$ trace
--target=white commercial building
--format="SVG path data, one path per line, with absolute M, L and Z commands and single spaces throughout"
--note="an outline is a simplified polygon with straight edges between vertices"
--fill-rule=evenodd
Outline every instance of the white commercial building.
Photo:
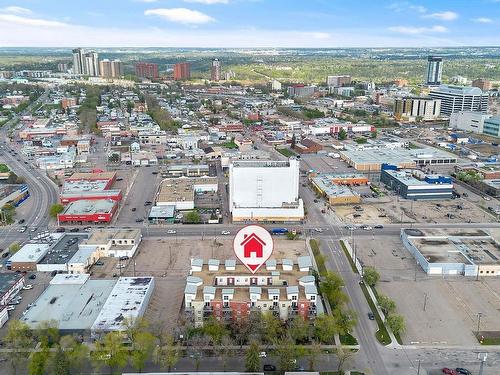
M 492 116 L 481 112 L 469 111 L 460 111 L 450 114 L 450 121 L 449 125 L 453 128 L 476 133 L 482 134 L 483 132 L 484 121 Z
M 430 91 L 429 96 L 432 98 L 441 100 L 441 114 L 448 116 L 455 112 L 462 111 L 477 111 L 486 113 L 488 108 L 488 94 L 483 94 L 482 90 L 476 87 L 466 87 L 442 85 L 437 88 Z
M 233 161 L 229 167 L 229 205 L 234 221 L 299 221 L 303 219 L 304 213 L 303 202 L 299 197 L 299 160 L 291 159 L 287 161 Z

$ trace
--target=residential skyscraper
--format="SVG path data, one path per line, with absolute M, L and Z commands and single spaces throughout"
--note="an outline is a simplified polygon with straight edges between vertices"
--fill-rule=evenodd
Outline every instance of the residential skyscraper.
M 84 69 L 82 74 L 85 74 L 91 76 L 99 76 L 99 63 L 98 54 L 94 51 L 90 51 L 86 53 L 85 52 L 83 61 L 84 63 Z
M 136 76 L 141 78 L 145 78 L 156 79 L 159 77 L 158 68 L 158 64 L 153 63 L 141 62 L 140 62 L 135 64 L 135 68 Z
M 82 48 L 72 49 L 73 61 L 73 73 L 76 74 L 85 74 L 84 61 L 84 56 L 85 52 Z
M 176 80 L 189 80 L 190 78 L 190 63 L 185 62 L 183 63 L 176 63 L 173 68 L 173 79 Z
M 426 84 L 432 86 L 437 86 L 441 84 L 442 70 L 442 58 L 435 56 L 428 56 L 428 62 L 426 80 Z
M 119 60 L 115 60 L 111 61 L 108 59 L 104 59 L 99 62 L 100 71 L 100 75 L 105 78 L 118 78 L 123 75 L 123 71 L 122 62 Z
M 220 80 L 221 72 L 221 64 L 219 59 L 216 58 L 212 60 L 211 71 L 211 80 L 214 81 L 218 81 Z

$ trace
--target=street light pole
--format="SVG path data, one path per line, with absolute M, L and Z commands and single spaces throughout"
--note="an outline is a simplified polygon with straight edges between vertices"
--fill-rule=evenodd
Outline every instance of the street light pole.
M 478 318 L 477 325 L 477 334 L 479 335 L 480 328 L 480 324 L 482 315 L 482 312 L 478 312 L 477 314 Z

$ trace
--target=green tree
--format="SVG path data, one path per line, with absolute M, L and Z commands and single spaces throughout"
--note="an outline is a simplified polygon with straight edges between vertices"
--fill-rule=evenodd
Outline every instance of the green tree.
M 43 321 L 39 323 L 35 331 L 35 335 L 37 339 L 43 347 L 50 347 L 59 342 L 60 337 L 59 335 L 58 322 L 54 320 L 50 320 L 48 321 Z
M 314 324 L 315 326 L 315 335 L 317 339 L 321 342 L 325 344 L 330 344 L 333 342 L 335 334 L 339 334 L 339 328 L 336 320 L 332 315 L 322 314 L 317 317 Z
M 399 335 L 405 332 L 406 328 L 406 326 L 403 315 L 395 314 L 391 315 L 386 318 L 386 322 L 388 326 L 392 331 L 395 335 Z
M 274 344 L 276 348 L 275 353 L 278 360 L 279 370 L 283 372 L 290 371 L 294 370 L 297 358 L 297 348 L 292 339 L 289 336 L 279 341 L 276 340 Z
M 320 288 L 321 292 L 325 295 L 331 305 L 332 309 L 340 309 L 344 304 L 348 302 L 348 296 L 343 292 L 344 282 L 341 276 L 334 272 L 328 271 L 324 277 L 320 284 Z
M 3 340 L 7 349 L 11 350 L 8 357 L 8 360 L 10 364 L 14 375 L 17 374 L 18 370 L 25 364 L 27 358 L 25 350 L 33 347 L 33 340 L 31 332 L 28 326 L 24 323 L 18 320 L 14 320 L 9 323 L 6 334 Z
M 49 216 L 52 218 L 57 218 L 57 215 L 63 212 L 64 208 L 65 207 L 61 204 L 57 203 L 51 206 L 49 210 Z
M 100 361 L 109 367 L 111 373 L 115 374 L 117 370 L 124 367 L 127 363 L 128 355 L 123 346 L 123 335 L 117 331 L 107 333 L 107 334 L 95 343 L 94 359 L 98 367 Z
M 222 338 L 229 333 L 225 325 L 221 321 L 217 320 L 214 316 L 210 316 L 204 324 L 203 327 L 203 333 L 211 338 L 212 342 L 217 345 L 221 343 Z
M 334 313 L 338 330 L 340 335 L 346 335 L 350 333 L 356 324 L 356 312 L 351 310 L 347 311 L 336 310 Z
M 189 212 L 185 215 L 185 219 L 186 223 L 200 223 L 201 221 L 201 217 L 198 211 L 196 210 L 194 210 Z
M 49 351 L 46 349 L 41 350 L 43 351 L 34 352 L 30 357 L 30 361 L 28 367 L 28 374 L 31 375 L 44 375 L 48 358 Z
M 279 318 L 278 318 L 269 311 L 262 314 L 263 338 L 266 343 L 271 343 L 280 338 L 282 334 L 283 330 L 282 324 Z
M 82 367 L 88 362 L 89 356 L 89 350 L 87 346 L 77 341 L 74 337 L 70 335 L 62 336 L 59 341 L 59 345 L 66 355 L 70 364 L 72 374 L 81 373 Z
M 154 354 L 155 362 L 163 368 L 166 368 L 169 373 L 179 360 L 180 356 L 180 351 L 179 347 L 175 342 L 172 336 L 168 335 L 165 339 L 163 345 L 158 345 L 155 350 L 155 356 Z
M 381 293 L 378 297 L 378 303 L 380 307 L 386 316 L 387 316 L 393 313 L 396 309 L 396 305 L 394 301 L 388 297 L 382 294 Z
M 8 177 L 7 179 L 7 183 L 10 184 L 16 184 L 17 182 L 18 177 L 14 172 L 10 172 Z
M 378 272 L 374 267 L 369 266 L 363 268 L 363 279 L 369 286 L 374 287 L 379 280 L 380 276 Z
M 259 355 L 260 351 L 259 345 L 254 341 L 252 341 L 246 353 L 245 360 L 245 367 L 246 371 L 251 372 L 255 372 L 259 370 L 260 366 L 260 359 Z
M 343 128 L 341 128 L 338 133 L 338 139 L 341 140 L 345 140 L 347 137 L 347 133 L 345 129 Z
M 18 242 L 16 242 L 12 243 L 9 247 L 9 251 L 12 255 L 13 254 L 20 250 L 21 246 Z
M 58 348 L 54 355 L 52 359 L 52 371 L 54 375 L 71 375 L 71 368 L 70 363 L 66 354 L 61 348 L 62 347 L 58 347 Z
M 373 139 L 377 138 L 377 131 L 376 129 L 372 131 L 370 135 L 371 138 Z
M 118 163 L 120 160 L 120 155 L 118 153 L 114 153 L 109 156 L 108 161 L 112 163 Z
M 130 356 L 131 363 L 134 369 L 140 372 L 144 369 L 146 361 L 150 358 L 153 352 L 155 344 L 155 337 L 151 333 L 147 332 L 138 332 L 135 336 L 132 344 L 132 348 Z
M 292 321 L 290 327 L 288 331 L 291 337 L 295 342 L 299 343 L 303 343 L 308 341 L 310 337 L 311 329 L 309 322 L 301 317 L 302 316 L 296 315 Z

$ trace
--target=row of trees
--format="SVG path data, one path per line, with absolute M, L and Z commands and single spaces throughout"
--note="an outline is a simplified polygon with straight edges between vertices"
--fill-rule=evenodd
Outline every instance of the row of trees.
M 403 316 L 399 314 L 395 314 L 396 310 L 396 303 L 392 299 L 385 295 L 381 294 L 376 291 L 375 287 L 380 278 L 378 271 L 373 267 L 364 267 L 363 274 L 363 280 L 375 291 L 378 303 L 386 318 L 385 322 L 392 332 L 397 336 L 404 333 L 406 329 L 406 325 Z
M 145 94 L 145 100 L 147 105 L 148 113 L 152 118 L 160 127 L 163 130 L 175 130 L 180 126 L 177 122 L 173 120 L 171 116 L 167 111 L 160 107 L 157 99 L 153 96 L 149 94 Z
M 319 356 L 322 352 L 320 343 L 331 343 L 338 328 L 334 326 L 333 321 L 326 315 L 319 316 L 314 324 L 298 317 L 285 324 L 271 313 L 251 314 L 249 319 L 226 324 L 213 318 L 208 319 L 202 328 L 195 328 L 189 325 L 183 327 L 183 348 L 169 335 L 157 334 L 144 319 L 132 320 L 125 320 L 122 332 L 111 332 L 104 335 L 94 343 L 94 348 L 83 343 L 80 337 L 69 335 L 61 336 L 55 321 L 42 322 L 36 330 L 31 330 L 25 323 L 18 321 L 11 321 L 3 341 L 6 348 L 11 350 L 7 359 L 13 374 L 27 373 L 31 375 L 55 374 L 60 375 L 79 374 L 86 371 L 91 367 L 98 371 L 107 368 L 111 374 L 119 373 L 127 365 L 141 373 L 145 368 L 146 364 L 152 362 L 160 368 L 170 372 L 184 354 L 193 360 L 194 367 L 197 372 L 205 355 L 218 357 L 225 371 L 231 357 L 244 355 L 246 371 L 259 371 L 261 366 L 260 352 L 265 348 L 275 358 L 280 370 L 289 371 L 294 369 L 298 359 L 307 358 L 309 370 L 314 370 Z M 347 360 L 352 356 L 352 352 L 340 350 L 336 352 L 340 371 Z M 244 344 L 248 344 L 248 348 L 242 349 Z

